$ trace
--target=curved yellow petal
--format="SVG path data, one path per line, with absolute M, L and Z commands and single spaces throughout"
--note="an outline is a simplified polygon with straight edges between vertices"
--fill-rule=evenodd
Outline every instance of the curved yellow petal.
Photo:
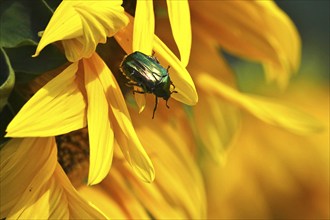
M 106 217 L 81 198 L 75 190 L 57 161 L 57 151 L 54 137 L 51 138 L 35 138 L 13 139 L 7 143 L 0 152 L 1 156 L 1 171 L 0 175 L 1 185 L 1 209 L 0 207 L 1 218 L 17 219 L 98 219 Z
M 135 180 L 133 175 L 129 175 L 123 170 L 124 175 L 128 178 L 134 192 L 152 215 L 158 219 L 206 219 L 206 204 L 202 177 L 192 155 L 191 149 L 194 148 L 193 141 L 189 132 L 187 132 L 187 124 L 181 122 L 180 118 L 176 118 L 170 123 L 166 123 L 162 117 L 149 118 L 143 118 L 136 112 L 131 112 L 137 132 L 148 153 L 152 158 L 155 168 L 157 172 L 157 176 L 153 184 L 147 185 Z
M 190 18 L 190 15 L 189 4 L 187 0 L 175 1 L 168 0 L 167 3 L 169 18 L 171 25 L 173 36 L 179 50 L 182 64 L 185 68 L 188 65 L 190 54 L 192 38 Z
M 42 188 L 37 191 L 32 193 L 33 188 L 30 194 L 34 195 L 30 197 L 35 200 L 31 205 L 27 205 L 19 212 L 14 213 L 10 213 L 8 216 L 9 219 L 62 219 L 69 218 L 69 212 L 66 210 L 68 206 L 68 202 L 63 194 L 63 190 L 61 186 L 57 185 L 54 177 L 51 177 L 43 186 Z M 22 202 L 27 202 L 26 200 Z
M 83 51 L 86 46 L 87 48 L 87 46 L 84 41 L 86 40 L 82 37 L 77 37 L 75 38 L 66 40 L 62 40 L 61 42 L 64 49 L 65 55 L 67 59 L 71 62 L 76 62 L 82 58 L 83 58 Z
M 139 114 L 140 113 L 144 110 L 146 105 L 146 101 L 145 94 L 141 94 L 135 93 L 134 96 L 135 100 L 139 110 Z
M 154 41 L 154 45 L 155 55 L 160 62 L 163 66 L 170 65 L 169 74 L 175 86 L 177 93 L 173 93 L 172 96 L 175 99 L 188 105 L 195 105 L 198 101 L 198 97 L 194 83 L 189 73 L 178 59 L 166 45 L 155 35 Z
M 73 63 L 57 76 L 49 82 L 36 93 L 22 108 L 7 127 L 7 137 L 22 137 L 45 136 L 53 136 L 66 133 L 82 128 L 86 126 L 86 116 L 85 110 L 86 106 L 84 98 L 77 85 L 76 81 L 76 74 L 78 67 L 78 63 Z
M 134 21 L 134 17 L 130 16 L 132 15 L 127 14 L 129 21 L 128 25 L 123 29 L 118 31 L 114 36 L 114 37 L 120 46 L 126 53 L 127 54 L 131 54 L 133 51 L 133 35 Z
M 97 64 L 94 66 L 98 69 L 94 70 L 100 74 L 98 76 L 103 88 L 110 107 L 111 116 L 118 124 L 118 128 L 116 129 L 115 136 L 116 140 L 120 143 L 121 150 L 138 175 L 145 181 L 149 182 L 153 181 L 155 175 L 153 166 L 151 161 L 144 149 L 137 136 L 130 117 L 124 98 L 118 85 L 115 78 L 110 70 L 97 54 L 94 59 Z
M 82 29 L 82 24 L 79 16 L 72 7 L 80 1 L 62 1 L 55 11 L 46 28 L 43 33 L 34 55 L 32 56 L 38 56 L 42 49 L 48 45 L 57 41 L 70 39 L 75 38 L 81 36 L 83 32 Z
M 63 207 L 58 207 L 59 210 L 64 209 L 65 212 L 69 214 L 69 219 L 109 219 L 109 217 L 105 216 L 104 213 L 99 210 L 94 204 L 87 202 L 83 199 L 72 185 L 70 181 L 67 177 L 62 168 L 58 163 L 55 171 L 54 176 L 57 184 L 60 185 L 63 190 L 62 195 L 68 203 L 67 207 L 63 206 L 63 204 L 59 203 L 60 204 L 58 205 Z
M 116 202 L 116 197 L 112 197 L 112 196 L 107 194 L 105 190 L 102 188 L 100 184 L 92 186 L 83 186 L 79 187 L 78 191 L 81 196 L 86 200 L 91 202 L 97 207 L 110 219 L 125 219 L 128 217 L 127 216 L 122 209 L 121 211 L 120 203 L 119 205 L 117 200 Z
M 203 145 L 203 149 L 205 148 L 210 157 L 216 161 L 221 163 L 225 162 L 228 148 L 234 138 L 239 130 L 241 122 L 241 117 L 239 109 L 235 106 L 225 103 L 217 95 L 205 93 L 201 92 L 199 97 L 201 97 L 199 102 L 193 109 L 193 117 L 196 124 L 196 128 L 197 134 L 200 138 Z
M 294 73 L 297 71 L 300 63 L 301 49 L 301 40 L 298 31 L 293 22 L 288 15 L 283 12 L 274 2 L 270 1 L 260 1 L 256 3 L 260 5 L 258 6 L 263 12 L 264 18 L 271 31 L 272 31 L 270 35 L 278 42 L 279 46 L 279 51 L 283 57 L 280 57 L 284 60 L 281 62 L 288 62 L 288 70 Z
M 88 184 L 98 184 L 109 172 L 112 162 L 114 146 L 114 132 L 109 117 L 109 108 L 103 87 L 98 76 L 99 72 L 96 71 L 101 70 L 97 66 L 102 64 L 95 54 L 89 59 L 84 59 L 83 62 L 85 78 L 85 88 L 86 86 L 88 104 L 87 113 L 90 148 L 90 155 Z
M 0 203 L 1 201 L 1 218 L 8 216 L 19 216 L 26 208 L 33 205 L 38 196 L 38 192 L 42 190 L 43 186 L 51 177 L 53 172 L 54 172 L 57 161 L 55 138 L 35 138 L 13 139 L 8 142 L 0 152 L 1 156 L 1 170 L 0 174 L 1 198 Z
M 95 50 L 98 43 L 106 43 L 106 37 L 113 36 L 117 31 L 127 25 L 128 19 L 124 13 L 124 9 L 121 7 L 122 1 L 63 1 L 54 13 L 41 39 L 34 56 L 37 56 L 42 49 L 47 45 L 56 41 L 63 40 L 63 45 L 67 59 L 72 62 L 74 62 L 82 58 L 87 58 L 91 56 Z
M 126 159 L 130 164 L 135 172 L 143 181 L 148 182 L 152 182 L 155 177 L 155 173 L 153 165 L 150 159 L 142 145 L 136 133 L 130 118 L 129 114 L 123 114 L 120 112 L 121 108 L 125 108 L 127 111 L 127 107 L 120 104 L 124 99 L 116 94 L 115 90 L 112 90 L 112 96 L 113 98 L 110 103 L 114 116 L 118 122 L 118 126 L 117 130 L 120 131 L 115 134 L 118 144 Z M 113 77 L 114 84 L 117 84 L 115 80 Z
M 256 117 L 270 124 L 281 127 L 290 131 L 300 134 L 304 134 L 312 132 L 316 132 L 322 130 L 322 124 L 309 115 L 293 108 L 283 105 L 271 100 L 266 98 L 243 94 L 237 91 L 222 83 L 222 82 L 208 74 L 201 73 L 197 78 L 199 86 L 206 92 L 213 93 L 243 108 L 251 113 Z
M 217 42 L 226 50 L 236 55 L 262 62 L 266 68 L 266 75 L 268 80 L 276 80 L 281 87 L 286 85 L 289 78 L 293 72 L 297 70 L 299 64 L 300 54 L 300 40 L 299 35 L 293 23 L 285 14 L 282 10 L 278 8 L 274 2 L 270 1 L 225 1 L 221 2 L 213 1 L 192 1 L 191 4 L 191 11 L 194 25 L 199 26 L 209 37 L 213 42 Z M 277 70 L 269 72 L 270 69 Z
M 155 21 L 153 7 L 153 1 L 147 1 L 141 0 L 143 1 L 137 1 L 134 21 L 133 42 L 133 51 L 139 51 L 145 54 L 150 55 L 151 56 L 154 37 Z
M 111 175 L 108 176 L 100 185 L 104 190 L 105 193 L 119 201 L 119 205 L 122 210 L 126 215 L 126 219 L 151 219 L 147 211 L 141 202 L 131 190 L 131 185 L 127 184 L 127 180 L 128 176 L 125 175 L 122 170 L 117 169 L 117 166 L 116 169 L 112 170 Z
M 71 57 L 66 53 L 68 60 L 73 61 L 80 59 L 82 57 L 87 58 L 91 57 L 95 50 L 98 43 L 105 43 L 107 38 L 114 35 L 117 31 L 121 29 L 128 24 L 128 18 L 124 13 L 124 9 L 120 5 L 120 1 L 112 1 L 108 2 L 104 2 L 102 5 L 96 2 L 91 2 L 87 5 L 79 5 L 75 6 L 75 10 L 80 16 L 82 22 L 83 32 L 83 39 L 82 48 L 77 50 L 81 53 Z M 68 44 L 65 48 L 70 49 Z
M 286 106 L 269 99 L 262 97 L 252 96 L 248 96 L 245 104 L 245 108 L 250 112 L 260 119 L 268 123 L 276 126 L 283 127 L 288 130 L 300 134 L 304 134 L 312 132 L 318 132 L 323 130 L 323 126 L 321 122 L 318 121 L 314 118 L 306 113 L 292 107 Z

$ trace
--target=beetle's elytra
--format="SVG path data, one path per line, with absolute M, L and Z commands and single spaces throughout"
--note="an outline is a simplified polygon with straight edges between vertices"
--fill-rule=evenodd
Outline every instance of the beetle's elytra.
M 158 97 L 162 97 L 166 101 L 166 105 L 169 109 L 167 102 L 171 95 L 177 91 L 170 91 L 171 84 L 175 88 L 174 84 L 172 82 L 168 73 L 169 66 L 166 70 L 163 66 L 161 66 L 156 57 L 146 55 L 137 51 L 133 53 L 125 56 L 120 66 L 122 73 L 131 81 L 127 84 L 131 86 L 136 86 L 140 87 L 142 91 L 133 90 L 133 93 L 151 93 L 155 95 L 155 104 L 152 118 L 154 118 L 155 112 L 157 108 L 158 101 Z

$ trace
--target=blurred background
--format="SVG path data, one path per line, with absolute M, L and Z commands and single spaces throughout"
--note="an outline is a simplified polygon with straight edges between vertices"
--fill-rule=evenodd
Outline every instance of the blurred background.
M 301 35 L 303 48 L 302 49 L 302 63 L 299 77 L 307 77 L 316 82 L 329 86 L 329 15 L 330 1 L 324 0 L 318 0 L 314 1 L 308 0 L 303 1 L 276 1 L 279 6 L 287 13 L 296 25 Z
M 318 0 L 314 1 L 310 0 L 296 0 L 294 1 L 275 1 L 280 8 L 285 11 L 295 24 L 300 34 L 302 42 L 302 52 L 300 69 L 297 75 L 292 79 L 292 83 L 302 80 L 306 81 L 307 79 L 311 83 L 319 84 L 321 86 L 329 86 L 329 15 L 330 1 L 326 0 Z M 271 90 L 277 90 L 274 84 L 270 89 L 268 85 L 262 85 L 264 81 L 264 74 L 260 64 L 244 62 L 230 57 L 233 65 L 232 66 L 236 71 L 240 86 L 241 90 L 246 91 L 263 92 L 271 93 Z M 251 78 L 251 74 L 253 74 L 254 78 Z M 239 71 L 243 69 L 245 71 Z
M 264 85 L 264 76 L 261 65 L 236 59 L 229 56 L 230 63 L 236 74 L 241 91 L 275 96 L 287 103 L 313 116 L 324 124 L 324 130 L 319 133 L 302 136 L 295 135 L 274 127 L 265 124 L 246 114 L 244 120 L 241 133 L 229 151 L 227 161 L 223 166 L 217 166 L 211 163 L 204 163 L 206 185 L 209 209 L 209 217 L 215 219 L 329 219 L 329 102 L 329 15 L 330 1 L 275 1 L 282 8 L 293 21 L 297 27 L 302 40 L 302 53 L 300 70 L 293 78 L 287 90 L 281 91 L 274 85 Z

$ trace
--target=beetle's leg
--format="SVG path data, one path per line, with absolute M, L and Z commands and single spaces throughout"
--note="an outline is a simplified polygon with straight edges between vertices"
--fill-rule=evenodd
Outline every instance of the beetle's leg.
M 153 56 L 154 60 L 159 64 L 160 64 L 157 58 L 158 57 Z
M 175 90 L 175 86 L 171 80 L 170 81 L 171 84 L 174 88 Z
M 141 94 L 145 94 L 146 92 L 143 91 L 133 90 L 133 94 L 137 93 Z
M 157 108 L 158 101 L 158 97 L 156 95 L 155 97 L 155 106 L 154 107 L 152 119 L 154 118 L 155 112 Z
M 172 89 L 171 94 L 174 93 L 178 93 L 178 91 L 175 91 L 175 87 L 176 88 L 172 81 L 170 81 L 170 82 L 173 87 L 173 91 Z
M 175 86 L 171 80 L 170 82 L 173 87 L 173 89 L 174 91 L 176 87 Z
M 167 73 L 170 67 L 169 65 L 167 68 Z
M 150 57 L 153 59 L 159 64 L 159 62 L 156 56 L 153 55 L 155 55 L 155 51 L 153 49 L 152 54 Z
M 166 107 L 169 108 L 171 107 L 168 105 L 168 98 L 166 101 Z

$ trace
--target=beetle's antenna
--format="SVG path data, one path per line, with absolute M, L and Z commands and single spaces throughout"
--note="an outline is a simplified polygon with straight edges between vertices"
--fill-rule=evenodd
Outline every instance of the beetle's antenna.
M 167 73 L 170 67 L 169 65 L 167 68 Z
M 155 112 L 157 108 L 158 101 L 158 97 L 156 95 L 155 97 L 155 106 L 154 107 L 152 119 L 154 119 Z

